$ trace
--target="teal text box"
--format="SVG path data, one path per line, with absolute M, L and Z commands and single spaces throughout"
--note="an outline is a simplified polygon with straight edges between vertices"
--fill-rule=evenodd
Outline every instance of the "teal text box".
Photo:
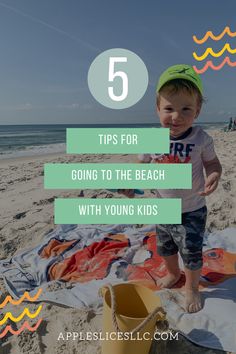
M 124 199 L 79 199 L 59 198 L 54 201 L 54 208 L 55 216 L 54 220 L 55 224 L 181 224 L 181 199 L 176 199 L 172 198 L 168 199 Z
M 169 153 L 169 128 L 67 128 L 67 153 L 72 154 L 94 153 L 97 154 L 101 153 L 110 154 L 120 154 L 125 153 L 125 154 L 148 153 Z M 109 136 L 111 140 L 109 141 Z
M 98 163 L 82 164 L 59 164 L 53 163 L 44 165 L 44 185 L 46 189 L 138 189 L 147 189 L 151 188 L 164 189 L 192 189 L 192 164 L 114 164 L 102 164 Z

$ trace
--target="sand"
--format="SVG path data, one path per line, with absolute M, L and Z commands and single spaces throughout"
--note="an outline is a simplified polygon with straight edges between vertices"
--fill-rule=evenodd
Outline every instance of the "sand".
M 55 228 L 53 220 L 53 201 L 55 197 L 82 197 L 111 197 L 107 191 L 101 190 L 75 190 L 71 191 L 51 190 L 45 190 L 43 186 L 43 163 L 55 162 L 136 162 L 136 155 L 117 155 L 116 157 L 107 155 L 56 155 L 43 156 L 4 160 L 0 160 L 0 208 L 1 212 L 0 219 L 0 259 L 5 259 L 26 248 L 38 245 L 48 231 Z M 91 310 L 78 310 L 45 303 L 42 312 L 43 322 L 37 331 L 33 333 L 26 331 L 17 336 L 9 335 L 3 338 L 0 344 L 0 353 L 7 354 L 19 354 L 23 353 L 32 354 L 61 354 L 66 352 L 70 354 L 75 353 L 97 354 L 101 352 L 99 341 L 68 341 L 58 340 L 59 332 L 73 331 L 85 333 L 87 331 L 101 331 L 101 314 L 96 314 Z M 207 198 L 208 211 L 207 230 L 211 231 L 228 227 L 235 227 L 236 223 L 236 163 L 235 158 L 236 132 L 225 133 L 217 130 L 208 132 L 214 137 L 216 151 L 223 167 L 223 174 L 217 191 Z M 169 353 L 193 354 L 198 353 L 206 354 L 225 353 L 221 351 L 212 350 L 197 346 L 180 336 L 179 341 L 157 342 L 152 350 L 152 354 Z M 0 280 L 0 289 L 3 293 L 0 299 L 4 299 L 7 293 L 2 280 Z M 152 195 L 151 191 L 147 191 L 146 197 Z M 19 314 L 24 305 L 19 307 Z

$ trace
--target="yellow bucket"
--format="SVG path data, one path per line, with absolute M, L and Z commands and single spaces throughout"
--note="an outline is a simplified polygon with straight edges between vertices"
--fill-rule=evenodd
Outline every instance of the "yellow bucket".
M 165 313 L 161 306 L 160 298 L 150 289 L 134 283 L 125 283 L 112 286 L 109 284 L 99 290 L 103 297 L 103 319 L 102 354 L 148 354 L 150 349 L 155 329 L 156 322 L 165 320 Z

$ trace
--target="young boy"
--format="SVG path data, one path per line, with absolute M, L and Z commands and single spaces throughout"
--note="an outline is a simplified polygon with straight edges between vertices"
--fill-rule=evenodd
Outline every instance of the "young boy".
M 213 139 L 198 126 L 192 126 L 200 112 L 203 100 L 201 78 L 190 65 L 176 65 L 167 69 L 160 77 L 157 88 L 157 111 L 162 127 L 170 128 L 170 154 L 160 155 L 143 154 L 138 157 L 143 163 L 155 162 L 160 163 L 167 162 L 192 163 L 192 190 L 177 189 L 157 191 L 157 196 L 165 198 L 182 198 L 182 225 L 157 225 L 157 236 L 158 252 L 164 259 L 169 274 L 161 280 L 160 287 L 165 288 L 170 288 L 180 279 L 180 270 L 178 262 L 178 251 L 183 259 L 186 281 L 185 286 L 186 312 L 198 312 L 202 307 L 199 289 L 199 282 L 202 264 L 202 247 L 206 221 L 207 211 L 205 203 L 205 197 L 211 194 L 217 187 L 221 174 L 222 168 L 214 150 Z M 129 197 L 135 196 L 133 190 L 121 190 L 119 191 Z M 204 180 L 203 170 L 205 170 L 206 176 Z

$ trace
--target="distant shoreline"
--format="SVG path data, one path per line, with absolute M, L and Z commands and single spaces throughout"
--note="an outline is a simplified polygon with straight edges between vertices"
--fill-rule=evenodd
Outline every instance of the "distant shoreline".
M 153 122 L 149 123 L 117 123 L 119 124 L 113 123 L 115 124 L 109 123 L 100 123 L 98 124 L 94 123 L 86 124 L 82 123 L 74 124 L 76 123 L 60 124 L 49 123 L 45 124 L 0 124 L 0 127 L 13 127 L 11 126 L 18 127 L 22 127 L 20 126 L 28 127 L 32 126 L 37 127 L 49 126 L 70 127 L 140 127 L 138 126 L 143 127 L 148 126 L 146 127 L 153 126 L 160 126 L 160 123 L 156 122 Z M 195 124 L 202 125 L 218 125 L 227 124 L 228 120 L 227 119 L 223 122 L 211 122 L 199 121 Z

